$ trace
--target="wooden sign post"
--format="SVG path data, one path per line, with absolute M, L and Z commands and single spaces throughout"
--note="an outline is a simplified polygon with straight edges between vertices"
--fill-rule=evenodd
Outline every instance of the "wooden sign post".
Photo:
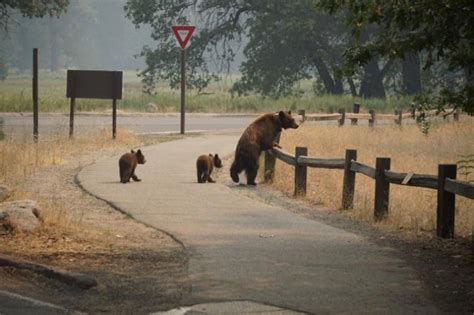
M 117 100 L 122 98 L 122 85 L 123 75 L 121 71 L 104 71 L 82 70 L 68 70 L 67 75 L 67 97 L 70 98 L 70 123 L 69 136 L 73 138 L 74 128 L 75 98 L 82 98 L 113 99 L 112 122 L 112 132 L 114 140 L 116 136 L 116 114 Z
M 185 68 L 186 60 L 186 46 L 190 39 L 195 29 L 195 26 L 186 26 L 182 25 L 180 26 L 172 26 L 172 30 L 181 48 L 181 91 L 180 118 L 181 116 L 180 123 L 180 133 L 183 134 L 185 133 L 185 100 L 186 78 L 186 71 L 185 73 L 186 67 Z

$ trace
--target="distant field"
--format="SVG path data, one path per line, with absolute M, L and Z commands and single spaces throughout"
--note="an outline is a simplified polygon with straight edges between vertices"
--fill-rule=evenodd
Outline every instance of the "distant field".
M 334 112 L 341 108 L 345 108 L 349 111 L 354 102 L 359 102 L 362 106 L 362 112 L 372 108 L 379 112 L 392 112 L 396 108 L 408 109 L 410 105 L 410 98 L 391 98 L 386 100 L 376 99 L 361 100 L 348 96 L 315 95 L 311 89 L 311 82 L 307 81 L 301 82 L 297 88 L 301 96 L 294 96 L 277 99 L 255 95 L 232 97 L 228 91 L 237 77 L 227 76 L 220 81 L 212 83 L 200 96 L 195 89 L 187 91 L 186 102 L 186 111 L 191 112 L 219 112 L 223 113 L 234 112 L 253 112 L 276 111 L 282 109 L 305 109 L 309 112 Z M 156 95 L 149 95 L 142 92 L 142 84 L 134 72 L 128 71 L 124 73 L 123 98 L 118 104 L 120 110 L 129 111 L 146 111 L 147 103 L 154 103 L 157 107 L 159 112 L 179 112 L 180 96 L 180 90 L 172 90 L 165 84 L 159 85 L 156 90 Z M 32 103 L 32 90 L 31 75 L 27 73 L 11 73 L 6 81 L 0 81 L 0 112 L 26 112 L 31 111 Z M 66 71 L 56 73 L 39 72 L 39 89 L 40 111 L 47 112 L 68 112 L 69 103 L 66 97 Z M 77 111 L 98 111 L 107 109 L 111 107 L 111 102 L 106 100 L 81 99 L 76 101 Z

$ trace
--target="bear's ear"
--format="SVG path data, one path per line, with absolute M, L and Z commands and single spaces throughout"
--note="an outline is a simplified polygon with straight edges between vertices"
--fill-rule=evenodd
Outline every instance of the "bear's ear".
M 291 115 L 291 111 L 292 110 L 288 111 L 288 114 Z
M 136 152 L 132 149 L 131 152 L 132 154 Z
M 211 158 L 213 156 L 210 152 L 209 155 Z
M 280 110 L 279 115 L 280 120 L 283 120 L 285 115 L 285 114 L 282 110 L 281 112 Z
M 141 150 L 139 149 L 138 148 L 137 154 L 142 154 Z
M 215 153 L 214 157 L 218 158 L 219 157 L 217 153 Z

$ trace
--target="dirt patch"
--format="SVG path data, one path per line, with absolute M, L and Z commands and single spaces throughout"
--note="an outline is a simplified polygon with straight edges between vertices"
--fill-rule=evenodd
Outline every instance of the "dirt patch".
M 24 271 L 20 271 L 10 268 L 0 268 L 0 288 L 77 310 L 94 313 L 101 312 L 126 313 L 135 312 L 141 313 L 167 309 L 177 306 L 184 295 L 190 291 L 187 281 L 187 253 L 181 244 L 165 233 L 148 227 L 135 221 L 114 209 L 106 203 L 86 193 L 75 184 L 75 176 L 84 166 L 103 156 L 120 156 L 126 148 L 112 148 L 101 152 L 72 157 L 63 164 L 46 168 L 29 177 L 22 186 L 22 191 L 17 190 L 12 198 L 26 198 L 38 200 L 45 216 L 45 224 L 32 234 L 20 233 L 0 238 L 0 252 L 9 255 L 74 272 L 79 272 L 97 279 L 98 286 L 87 290 L 82 290 Z

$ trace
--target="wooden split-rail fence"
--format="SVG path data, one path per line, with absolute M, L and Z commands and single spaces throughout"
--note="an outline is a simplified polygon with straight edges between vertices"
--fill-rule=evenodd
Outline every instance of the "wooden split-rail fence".
M 356 174 L 359 173 L 375 180 L 374 216 L 376 221 L 388 216 L 390 188 L 391 184 L 419 187 L 437 190 L 437 235 L 442 238 L 454 238 L 456 194 L 467 198 L 474 199 L 474 185 L 467 182 L 456 179 L 457 166 L 453 164 L 438 165 L 438 175 L 430 175 L 410 173 L 398 173 L 390 169 L 391 159 L 384 157 L 377 157 L 375 168 L 357 161 L 357 150 L 346 150 L 345 158 L 324 159 L 308 156 L 308 151 L 306 147 L 296 147 L 294 155 L 277 148 L 265 152 L 265 182 L 273 181 L 276 158 L 287 164 L 294 166 L 294 196 L 302 196 L 306 195 L 307 177 L 307 167 L 344 170 L 341 209 L 349 209 L 353 207 Z
M 327 114 L 323 113 L 313 114 L 309 114 L 303 109 L 298 110 L 298 115 L 300 115 L 302 121 L 337 121 L 340 126 L 345 124 L 346 120 L 350 120 L 351 125 L 357 125 L 359 120 L 367 120 L 369 126 L 373 127 L 376 123 L 376 121 L 392 121 L 398 125 L 402 125 L 403 120 L 414 119 L 418 122 L 425 118 L 440 115 L 444 118 L 452 114 L 454 121 L 459 121 L 460 110 L 457 108 L 449 109 L 442 113 L 438 110 L 418 111 L 414 108 L 409 112 L 404 113 L 398 109 L 394 110 L 394 114 L 376 114 L 375 110 L 370 109 L 368 113 L 360 113 L 360 104 L 354 103 L 352 109 L 352 113 L 346 112 L 346 109 L 341 109 L 336 113 Z

